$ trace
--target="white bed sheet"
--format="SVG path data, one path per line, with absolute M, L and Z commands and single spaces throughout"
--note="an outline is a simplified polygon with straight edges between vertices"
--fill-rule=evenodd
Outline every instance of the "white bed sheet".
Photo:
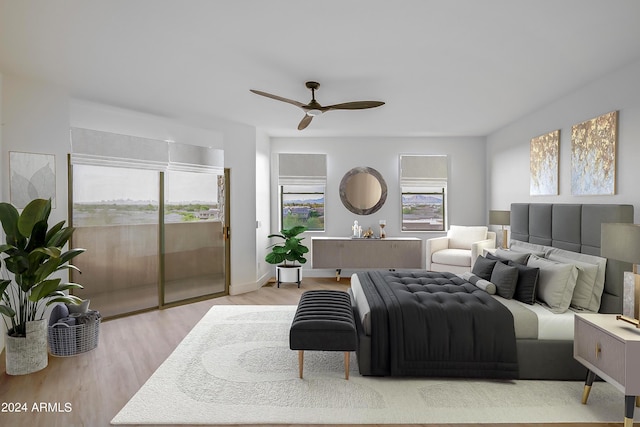
M 552 312 L 544 306 L 537 303 L 533 305 L 525 304 L 519 301 L 516 301 L 518 304 L 535 313 L 538 319 L 538 339 L 545 340 L 573 340 L 574 336 L 574 312 L 570 310 L 557 314 Z

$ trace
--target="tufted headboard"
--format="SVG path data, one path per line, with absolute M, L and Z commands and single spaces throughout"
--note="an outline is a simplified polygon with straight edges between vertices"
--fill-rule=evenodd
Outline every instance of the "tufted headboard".
M 612 204 L 554 204 L 532 203 L 512 203 L 510 217 L 511 239 L 563 249 L 586 254 L 600 256 L 601 223 L 633 223 L 634 217 L 634 205 Z M 605 280 L 605 285 L 599 312 L 605 313 L 622 313 L 623 277 L 624 271 L 631 271 L 631 264 L 608 259 Z

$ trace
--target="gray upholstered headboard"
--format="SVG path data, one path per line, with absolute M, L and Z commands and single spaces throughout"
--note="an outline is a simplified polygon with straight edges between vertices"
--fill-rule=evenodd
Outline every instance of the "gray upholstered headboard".
M 600 256 L 601 223 L 633 223 L 634 217 L 634 210 L 633 205 L 612 204 L 562 204 L 512 203 L 510 217 L 511 239 L 549 246 L 581 253 Z M 608 313 L 622 313 L 622 303 L 623 271 L 631 271 L 632 265 L 608 258 L 605 279 L 605 287 L 599 312 Z

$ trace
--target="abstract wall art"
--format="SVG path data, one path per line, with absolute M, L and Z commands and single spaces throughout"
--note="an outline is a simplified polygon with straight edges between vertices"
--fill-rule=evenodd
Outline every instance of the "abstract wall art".
M 20 209 L 25 207 L 32 200 L 38 198 L 42 198 L 46 199 L 51 198 L 52 202 L 52 208 L 55 208 L 56 185 L 55 166 L 55 156 L 47 154 L 28 153 L 20 152 L 10 152 L 10 194 L 11 202 L 15 207 Z
M 556 130 L 531 139 L 530 144 L 530 195 L 558 195 L 558 190 L 559 147 L 560 137 L 560 131 Z
M 616 171 L 617 119 L 618 111 L 613 111 L 572 126 L 571 141 L 571 189 L 572 195 L 615 195 Z

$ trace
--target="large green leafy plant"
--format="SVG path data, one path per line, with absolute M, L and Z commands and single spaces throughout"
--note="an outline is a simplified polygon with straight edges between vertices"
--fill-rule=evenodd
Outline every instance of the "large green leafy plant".
M 26 336 L 26 322 L 43 319 L 44 308 L 50 304 L 60 302 L 70 304 L 77 304 L 81 302 L 81 298 L 65 293 L 71 289 L 83 287 L 77 283 L 62 283 L 62 279 L 50 277 L 56 272 L 67 269 L 79 270 L 68 262 L 86 250 L 80 248 L 63 251 L 75 228 L 64 226 L 65 221 L 61 221 L 49 229 L 48 220 L 51 210 L 51 200 L 35 199 L 28 204 L 20 214 L 12 204 L 0 203 L 0 219 L 6 238 L 6 243 L 0 245 L 1 262 L 7 268 L 2 271 L 12 273 L 15 284 L 8 278 L 0 279 L 0 313 L 5 316 L 5 324 L 10 336 Z
M 267 248 L 271 248 L 271 252 L 266 255 L 265 261 L 271 264 L 279 264 L 283 263 L 284 266 L 289 266 L 288 262 L 304 264 L 306 261 L 304 254 L 308 253 L 309 249 L 304 245 L 301 242 L 304 238 L 297 237 L 307 229 L 305 226 L 295 226 L 289 229 L 285 229 L 281 230 L 281 234 L 272 234 L 268 236 L 270 238 L 275 237 L 283 239 L 283 242 L 273 244 Z

